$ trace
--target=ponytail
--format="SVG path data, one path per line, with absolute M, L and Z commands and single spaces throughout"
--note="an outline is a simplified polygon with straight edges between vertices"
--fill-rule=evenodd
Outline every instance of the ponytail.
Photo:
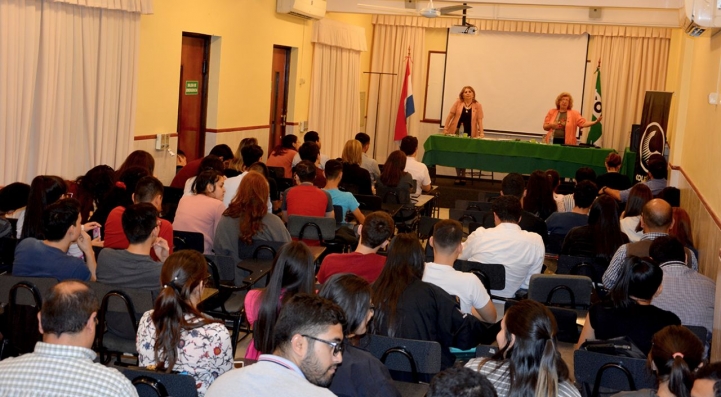
M 690 397 L 690 391 L 693 385 L 695 369 L 703 362 L 704 344 L 690 330 L 683 326 L 675 325 L 665 327 L 654 335 L 652 340 L 653 344 L 649 356 L 649 366 L 655 363 L 659 383 L 666 381 L 671 393 L 678 397 Z
M 691 388 L 693 387 L 694 378 L 691 370 L 683 357 L 683 354 L 679 353 L 675 353 L 670 362 L 671 369 L 668 378 L 668 386 L 671 393 L 677 397 L 689 397 Z
M 557 357 L 556 356 L 557 352 L 554 340 L 551 338 L 546 340 L 538 371 L 535 394 L 536 397 L 555 397 L 558 393 L 558 374 L 556 366 Z

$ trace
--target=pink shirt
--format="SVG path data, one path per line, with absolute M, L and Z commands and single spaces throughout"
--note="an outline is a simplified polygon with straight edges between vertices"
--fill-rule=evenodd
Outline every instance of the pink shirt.
M 178 205 L 175 218 L 173 224 L 173 229 L 180 231 L 198 232 L 204 234 L 204 254 L 212 254 L 214 237 L 217 226 L 226 207 L 221 200 L 212 198 L 203 194 L 190 194 L 182 197 Z
M 257 320 L 260 307 L 261 289 L 254 289 L 247 292 L 244 302 L 246 315 L 249 325 L 252 327 Z M 254 341 L 252 338 L 246 350 L 245 358 L 257 360 L 261 353 L 255 348 Z

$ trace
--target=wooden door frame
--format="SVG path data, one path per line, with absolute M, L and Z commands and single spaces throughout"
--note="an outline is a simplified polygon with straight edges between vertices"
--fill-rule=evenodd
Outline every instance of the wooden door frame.
M 292 47 L 274 44 L 272 49 L 283 49 L 286 53 L 286 59 L 284 71 L 285 84 L 283 102 L 282 107 L 284 108 L 282 113 L 286 115 L 283 128 L 281 131 L 281 138 L 286 134 L 288 107 L 290 81 L 290 73 L 291 53 Z M 275 125 L 273 123 L 275 115 L 272 108 L 271 111 L 271 117 L 269 120 L 269 125 L 271 128 Z M 275 146 L 275 142 L 269 142 L 269 153 Z M 269 136 L 269 140 L 272 140 L 274 136 L 273 131 L 270 131 Z M 273 89 L 276 87 L 272 84 Z
M 201 107 L 201 111 L 199 123 L 198 142 L 199 159 L 205 156 L 205 140 L 207 117 L 208 93 L 209 68 L 210 56 L 211 35 L 183 31 L 181 35 L 181 54 L 182 52 L 182 37 L 190 37 L 204 39 L 204 48 L 203 59 L 204 63 L 202 77 Z M 180 104 L 181 98 L 183 94 L 183 82 L 182 63 L 181 65 L 181 72 L 179 78 L 179 98 L 176 130 L 179 135 L 181 122 L 180 113 L 181 113 Z

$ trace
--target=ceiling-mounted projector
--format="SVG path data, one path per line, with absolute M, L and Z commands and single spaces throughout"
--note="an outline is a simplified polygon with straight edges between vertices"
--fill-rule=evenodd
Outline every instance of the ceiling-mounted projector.
M 469 25 L 456 25 L 451 27 L 450 30 L 450 34 L 460 34 L 473 35 L 477 34 L 478 30 L 476 26 L 468 24 Z

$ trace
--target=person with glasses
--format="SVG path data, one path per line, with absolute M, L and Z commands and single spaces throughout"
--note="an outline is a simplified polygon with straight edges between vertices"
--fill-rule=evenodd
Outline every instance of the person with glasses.
M 373 316 L 375 309 L 371 302 L 371 288 L 369 283 L 361 277 L 350 273 L 342 273 L 331 276 L 319 291 L 319 295 L 336 303 L 342 308 L 346 317 L 346 322 L 343 326 L 344 340 L 344 348 L 343 365 L 339 367 L 329 388 L 337 395 L 351 397 L 379 396 L 384 397 L 397 397 L 401 395 L 394 385 L 387 367 L 368 352 L 358 347 L 360 337 L 366 334 L 368 324 Z
M 343 311 L 338 305 L 327 299 L 312 294 L 297 294 L 282 307 L 273 331 L 273 345 L 272 354 L 261 354 L 256 363 L 240 369 L 230 371 L 222 375 L 211 385 L 206 394 L 207 397 L 253 396 L 257 397 L 291 395 L 295 397 L 319 397 L 336 395 L 326 388 L 331 384 L 333 376 L 343 360 L 344 345 L 343 324 L 347 322 Z

